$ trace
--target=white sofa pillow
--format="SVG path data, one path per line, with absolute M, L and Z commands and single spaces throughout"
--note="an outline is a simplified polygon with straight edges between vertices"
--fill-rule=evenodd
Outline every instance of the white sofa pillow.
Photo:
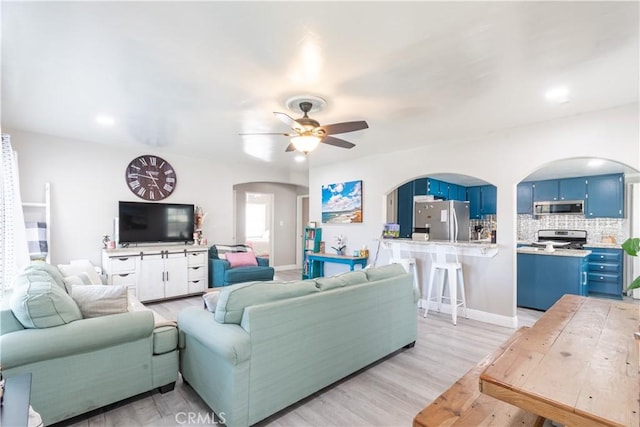
M 91 284 L 96 285 L 103 285 L 102 281 L 99 275 L 96 271 L 94 266 L 87 260 L 75 260 L 68 264 L 59 264 L 58 268 L 61 273 L 63 277 L 73 276 L 77 276 L 81 273 L 86 273 L 90 279 Z
M 127 286 L 89 285 L 76 285 L 72 287 L 71 296 L 78 306 L 82 314 L 83 318 L 88 318 L 128 312 Z

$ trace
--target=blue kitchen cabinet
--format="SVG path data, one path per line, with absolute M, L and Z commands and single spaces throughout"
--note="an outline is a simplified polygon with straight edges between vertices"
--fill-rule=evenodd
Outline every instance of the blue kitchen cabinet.
M 560 179 L 559 181 L 558 200 L 586 200 L 587 188 L 587 177 L 578 177 L 576 178 L 570 178 Z
M 428 178 L 420 178 L 415 180 L 414 181 L 414 195 L 418 196 L 423 195 L 428 195 Z
M 481 186 L 475 186 L 473 187 L 468 187 L 467 192 L 469 203 L 470 219 L 481 219 L 482 214 L 481 213 Z
M 449 186 L 448 192 L 449 194 L 449 200 L 461 201 L 465 201 L 466 199 L 466 187 L 461 186 L 456 184 L 448 184 Z
M 497 187 L 490 185 L 486 185 L 481 187 L 481 211 L 482 215 L 495 215 L 497 212 Z
M 622 299 L 623 287 L 623 266 L 622 249 L 610 248 L 601 248 L 585 246 L 584 248 L 592 251 L 588 259 L 589 263 L 588 268 L 588 285 L 589 295 L 618 299 Z
M 520 182 L 517 187 L 517 214 L 533 214 L 533 182 Z
M 400 229 L 400 237 L 411 237 L 413 230 L 413 207 L 414 185 L 414 180 L 403 185 L 398 188 L 397 214 L 397 218 Z
M 449 200 L 449 183 L 444 182 L 433 178 L 428 178 L 428 194 L 433 196 L 437 199 L 442 199 Z
M 533 200 L 536 201 L 551 201 L 558 200 L 559 188 L 559 181 L 554 179 L 555 180 L 549 180 L 537 181 L 534 183 Z
M 563 256 L 540 254 L 517 253 L 517 306 L 531 308 L 546 311 L 565 294 L 587 295 L 587 283 L 588 257 Z
M 497 204 L 497 188 L 492 185 L 486 185 L 482 186 L 467 187 L 467 192 L 469 203 L 470 219 L 481 219 L 485 215 L 496 214 Z
M 612 218 L 624 218 L 624 180 L 622 174 L 607 175 L 591 176 L 587 177 L 587 190 L 588 198 L 586 202 L 585 218 L 591 218 L 605 217 Z

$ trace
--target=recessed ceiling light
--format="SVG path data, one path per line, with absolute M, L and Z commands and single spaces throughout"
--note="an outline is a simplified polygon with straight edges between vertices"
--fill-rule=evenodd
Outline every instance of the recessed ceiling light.
M 587 165 L 590 167 L 595 168 L 600 166 L 604 164 L 604 160 L 600 159 L 592 159 L 588 161 Z
M 100 115 L 96 116 L 96 122 L 101 125 L 104 126 L 110 126 L 114 125 L 115 121 L 112 116 L 104 115 Z
M 564 86 L 558 86 L 548 90 L 545 94 L 545 98 L 550 102 L 561 103 L 565 103 L 569 101 L 569 89 Z
M 306 160 L 306 156 L 300 155 L 298 155 L 294 157 L 294 160 L 297 162 L 304 162 Z

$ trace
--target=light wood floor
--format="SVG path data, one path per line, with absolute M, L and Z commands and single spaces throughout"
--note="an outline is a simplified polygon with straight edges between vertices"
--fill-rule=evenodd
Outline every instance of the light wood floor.
M 452 325 L 450 315 L 430 312 L 428 318 L 422 318 L 421 309 L 418 318 L 418 338 L 414 348 L 399 351 L 377 363 L 326 388 L 259 423 L 262 426 L 410 426 L 414 415 L 449 387 L 481 359 L 493 351 L 511 334 L 513 330 L 476 321 L 459 318 L 457 327 Z M 71 420 L 73 426 L 153 426 L 198 425 L 198 423 L 184 423 L 189 413 L 200 414 L 201 425 L 208 425 L 206 415 L 211 416 L 211 411 L 192 389 L 179 379 L 174 390 L 165 394 L 151 393 L 79 419 Z M 148 305 L 168 319 L 175 319 L 178 312 L 185 307 L 192 305 L 201 306 L 202 300 L 199 296 Z M 532 325 L 542 313 L 531 310 L 518 309 L 518 315 L 522 325 Z M 300 270 L 275 273 L 277 278 L 283 280 L 299 279 Z

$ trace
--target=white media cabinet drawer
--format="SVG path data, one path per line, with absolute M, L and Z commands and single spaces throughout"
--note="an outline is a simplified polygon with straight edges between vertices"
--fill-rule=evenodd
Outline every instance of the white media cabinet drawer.
M 136 287 L 137 279 L 135 273 L 125 273 L 123 274 L 114 274 L 110 276 L 110 284 L 116 286 L 121 285 L 126 286 L 132 289 Z
M 191 252 L 188 256 L 188 265 L 189 267 L 196 266 L 201 266 L 205 265 L 206 260 L 207 252 Z
M 205 269 L 202 265 L 198 267 L 189 267 L 188 270 L 188 280 L 191 281 L 197 280 L 206 278 L 205 277 Z
M 127 273 L 131 272 L 131 273 L 135 272 L 136 268 L 136 257 L 132 256 L 127 257 L 110 257 L 111 269 L 111 273 L 114 274 Z
M 191 294 L 196 293 L 200 293 L 205 291 L 207 286 L 206 281 L 207 280 L 203 278 L 201 279 L 195 280 L 191 280 L 188 282 L 189 292 Z

